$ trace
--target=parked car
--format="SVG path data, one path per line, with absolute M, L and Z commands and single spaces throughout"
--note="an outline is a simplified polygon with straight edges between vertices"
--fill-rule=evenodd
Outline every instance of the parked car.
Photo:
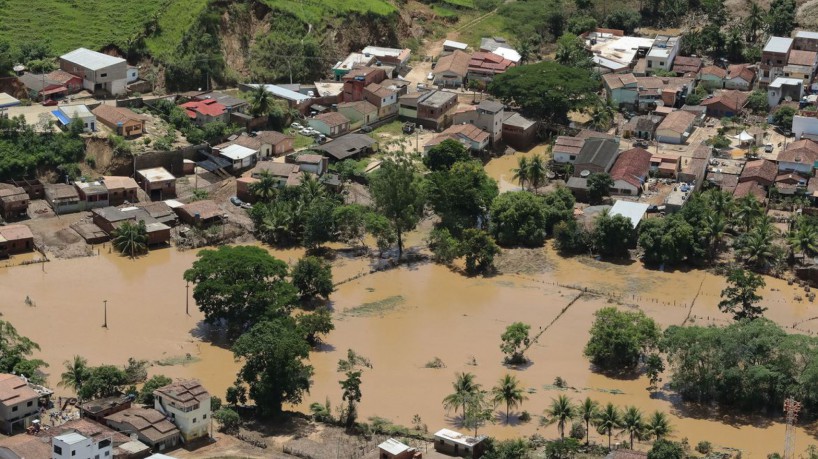
M 54 106 L 58 105 L 58 101 L 52 99 L 48 99 L 42 102 L 43 107 L 44 106 Z
M 767 153 L 772 153 L 773 151 L 773 145 L 771 144 L 766 144 L 764 147 L 764 151 Z
M 244 204 L 242 200 L 241 200 L 236 196 L 232 196 L 230 199 L 230 201 L 233 205 L 238 206 L 242 206 L 242 204 Z
M 368 133 L 373 131 L 373 129 L 372 127 L 368 125 L 364 125 L 361 129 L 360 128 L 361 132 Z
M 301 129 L 302 127 L 302 125 L 301 124 L 297 122 L 293 122 L 291 125 L 291 128 L 297 129 Z
M 427 76 L 427 80 L 432 81 L 430 80 L 434 80 L 434 74 L 433 72 L 429 72 Z
M 426 89 L 426 85 L 422 83 L 418 83 L 417 85 L 417 89 L 421 90 Z
M 312 135 L 310 134 L 311 130 L 307 128 L 303 128 L 298 131 L 301 135 L 308 136 Z

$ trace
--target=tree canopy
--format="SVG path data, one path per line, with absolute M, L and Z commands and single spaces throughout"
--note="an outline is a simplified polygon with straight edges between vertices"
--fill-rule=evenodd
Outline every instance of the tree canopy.
M 499 98 L 506 104 L 519 107 L 523 115 L 555 124 L 567 124 L 569 112 L 586 108 L 598 103 L 596 92 L 599 88 L 599 83 L 593 79 L 587 70 L 565 66 L 555 62 L 545 61 L 538 63 L 513 67 L 493 79 L 488 88 L 489 93 Z
M 388 220 L 397 240 L 398 248 L 398 258 L 401 258 L 403 251 L 403 234 L 415 228 L 419 221 L 423 211 L 424 203 L 424 196 L 421 182 L 411 158 L 403 155 L 384 160 L 380 169 L 370 181 L 370 190 L 376 211 Z
M 203 250 L 198 253 L 198 258 L 184 274 L 184 279 L 194 284 L 193 295 L 200 310 L 204 313 L 206 323 L 224 325 L 230 334 L 234 336 L 264 318 L 289 312 L 296 299 L 296 288 L 286 280 L 288 269 L 286 263 L 275 258 L 262 248 L 251 246 L 222 246 L 215 250 Z
M 720 311 L 732 313 L 734 320 L 751 319 L 761 317 L 766 309 L 756 304 L 763 298 L 757 294 L 757 289 L 765 287 L 765 282 L 760 275 L 740 269 L 732 269 L 727 278 L 728 286 L 722 290 L 720 297 L 725 298 L 718 303 Z
M 606 307 L 594 312 L 595 319 L 590 331 L 590 338 L 584 350 L 584 354 L 599 368 L 609 371 L 634 371 L 641 360 L 649 351 L 657 346 L 660 336 L 660 330 L 653 320 L 640 311 L 620 311 L 613 307 Z
M 543 198 L 527 192 L 508 192 L 500 195 L 495 199 L 491 207 L 490 230 L 500 245 L 507 246 L 519 245 L 532 247 L 542 245 L 546 237 L 546 205 Z
M 442 225 L 456 235 L 468 228 L 473 228 L 486 219 L 491 204 L 499 193 L 496 181 L 488 176 L 481 164 L 476 161 L 461 161 L 452 165 L 450 169 L 438 170 L 428 175 L 426 183 L 426 192 L 429 203 L 441 220 Z
M 240 380 L 249 387 L 249 396 L 256 404 L 258 412 L 262 417 L 281 413 L 283 402 L 299 404 L 305 391 L 309 390 L 313 367 L 304 363 L 308 356 L 310 347 L 290 317 L 281 317 L 258 323 L 236 340 L 233 349 L 235 357 L 245 359 L 238 375 Z
M 456 162 L 469 161 L 471 158 L 469 151 L 461 142 L 451 139 L 447 139 L 434 146 L 424 155 L 423 160 L 424 165 L 431 171 L 440 171 L 450 169 Z

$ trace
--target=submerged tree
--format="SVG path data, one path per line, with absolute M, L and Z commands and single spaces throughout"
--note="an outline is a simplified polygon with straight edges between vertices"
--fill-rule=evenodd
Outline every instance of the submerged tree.
M 395 157 L 386 159 L 382 164 L 380 169 L 370 181 L 370 190 L 376 211 L 388 220 L 397 239 L 398 251 L 398 260 L 402 257 L 404 246 L 403 234 L 415 228 L 421 217 L 424 205 L 424 198 L 420 179 L 417 175 L 416 168 L 410 158 L 404 155 L 399 155 Z
M 499 380 L 497 384 L 492 390 L 495 403 L 505 403 L 506 407 L 506 423 L 509 423 L 509 412 L 511 408 L 515 408 L 521 405 L 523 401 L 527 400 L 524 389 L 517 378 L 512 375 L 507 374 Z
M 565 427 L 567 423 L 578 417 L 578 412 L 577 408 L 566 395 L 560 395 L 556 398 L 552 399 L 550 407 L 545 412 L 545 416 L 543 419 L 543 424 L 546 425 L 556 424 L 561 440 L 565 440 Z
M 465 414 L 468 397 L 473 394 L 480 391 L 481 385 L 475 382 L 475 376 L 471 373 L 457 373 L 455 382 L 453 384 L 454 392 L 444 398 L 443 403 L 445 409 L 448 410 L 454 409 L 456 415 L 458 408 L 462 408 L 462 412 Z
M 760 275 L 740 269 L 733 269 L 727 277 L 728 287 L 722 290 L 720 297 L 724 298 L 718 305 L 721 311 L 733 314 L 734 320 L 751 319 L 755 319 L 763 316 L 763 312 L 767 310 L 757 304 L 762 298 L 756 292 L 759 288 L 763 288 L 766 284 Z
M 607 435 L 608 439 L 608 449 L 611 450 L 611 439 L 614 429 L 620 428 L 622 424 L 622 415 L 619 409 L 609 402 L 599 413 L 596 423 L 598 431 L 601 434 Z
M 507 327 L 505 331 L 501 336 L 501 350 L 506 355 L 505 362 L 511 364 L 521 364 L 527 362 L 524 353 L 530 343 L 530 339 L 529 335 L 530 325 L 520 322 L 515 322 Z
M 122 253 L 132 258 L 147 252 L 148 245 L 148 238 L 146 226 L 144 220 L 140 220 L 137 224 L 128 221 L 124 222 L 117 228 L 112 231 L 112 243 L 115 248 Z

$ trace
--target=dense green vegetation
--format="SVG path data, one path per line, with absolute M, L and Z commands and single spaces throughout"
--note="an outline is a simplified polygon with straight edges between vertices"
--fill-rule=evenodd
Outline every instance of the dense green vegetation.
M 653 320 L 640 311 L 633 312 L 627 311 L 620 311 L 612 307 L 606 307 L 595 312 L 595 319 L 590 332 L 591 336 L 585 348 L 584 353 L 595 366 L 607 371 L 627 371 L 636 369 L 642 359 L 659 345 L 660 330 Z
M 81 122 L 72 123 L 66 133 L 42 133 L 35 130 L 35 126 L 26 124 L 22 116 L 11 118 L 0 118 L 0 180 L 31 176 L 40 168 L 60 168 L 64 174 L 75 178 L 78 174 L 77 163 L 85 157 L 85 143 L 80 137 L 82 130 Z

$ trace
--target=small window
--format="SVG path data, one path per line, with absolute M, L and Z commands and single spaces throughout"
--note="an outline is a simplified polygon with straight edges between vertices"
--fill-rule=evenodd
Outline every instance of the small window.
M 12 412 L 14 412 L 18 411 L 19 406 L 18 408 L 18 406 L 14 406 L 12 409 Z
M 28 401 L 27 403 L 27 407 L 31 407 L 33 405 L 33 401 Z
M 110 451 L 106 451 L 105 453 L 105 457 L 111 456 L 110 455 Z
M 197 418 L 194 417 L 192 420 L 192 423 L 196 423 L 197 422 Z
M 207 414 L 203 414 L 203 420 L 206 419 L 207 419 Z
M 54 453 L 60 455 L 62 454 L 62 450 L 60 446 L 54 445 L 53 448 Z
M 72 451 L 71 454 L 72 458 L 74 456 L 76 456 L 76 451 Z
M 103 78 L 107 77 L 107 73 L 103 73 L 99 76 L 102 78 Z

